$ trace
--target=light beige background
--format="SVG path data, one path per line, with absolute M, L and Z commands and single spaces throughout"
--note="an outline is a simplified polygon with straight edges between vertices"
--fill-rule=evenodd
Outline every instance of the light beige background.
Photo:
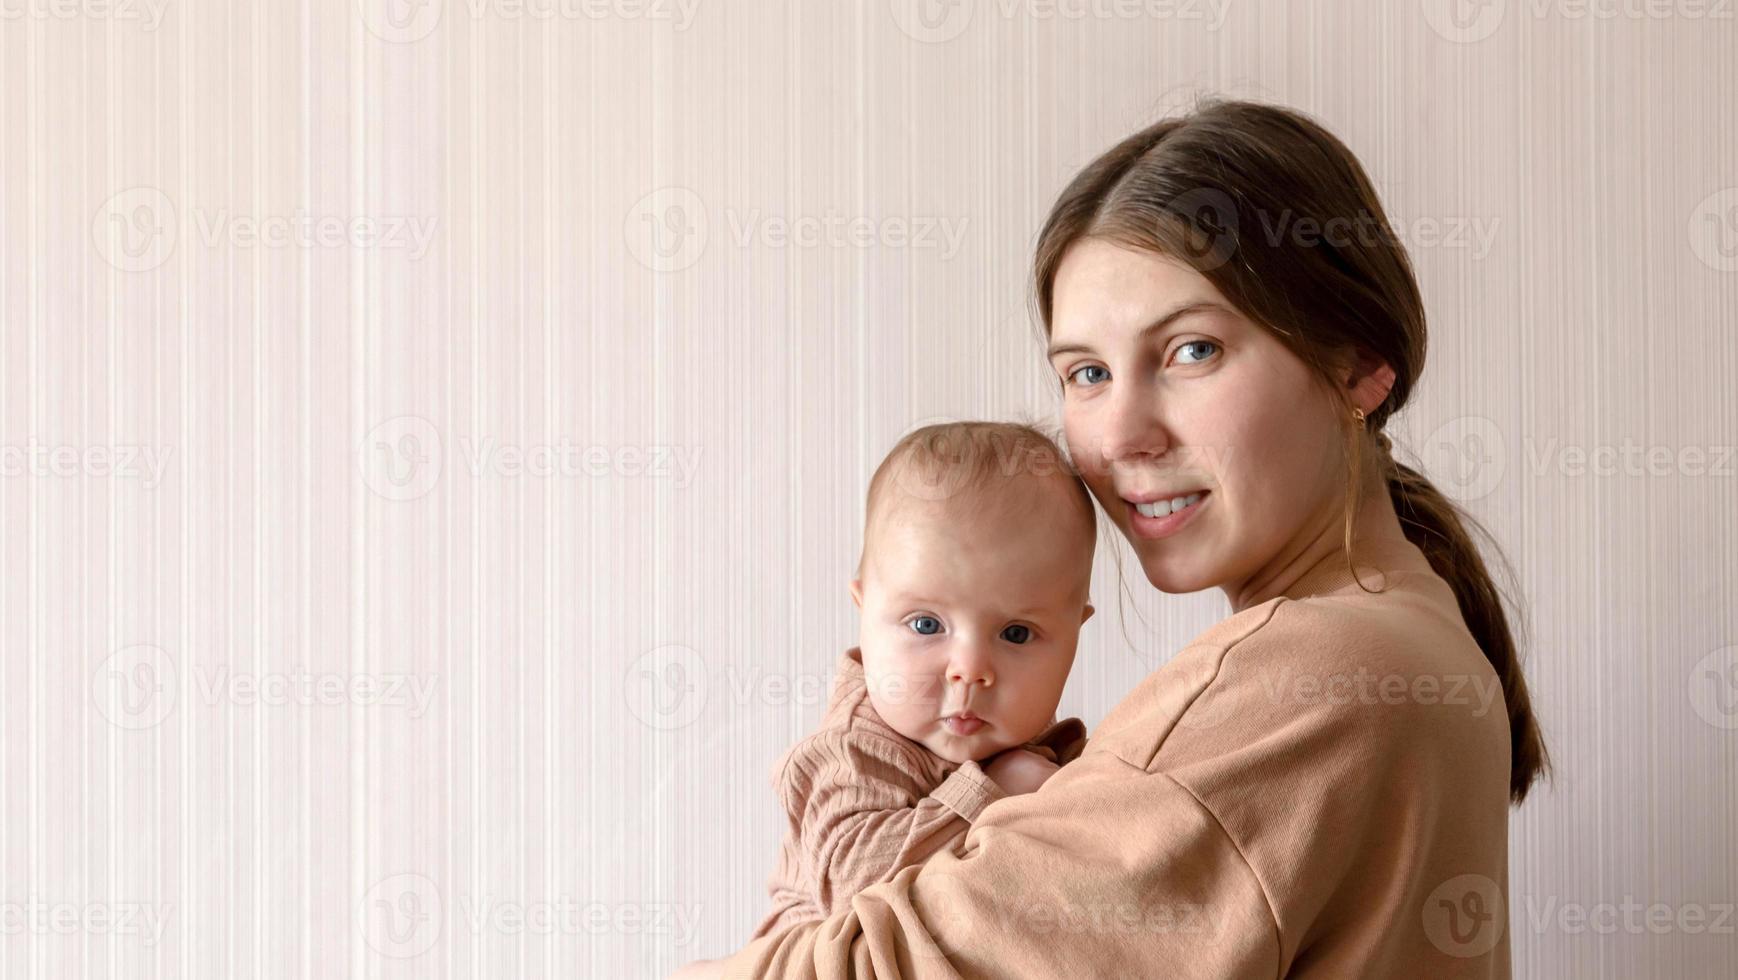
M 1029 251 L 1046 208 L 1071 173 L 1112 141 L 1205 91 L 1274 99 L 1318 114 L 1362 156 L 1411 248 L 1433 320 L 1429 367 L 1394 436 L 1493 530 L 1517 566 L 1534 688 L 1560 775 L 1513 817 L 1509 920 L 1518 977 L 1738 976 L 1738 459 L 1738 77 L 1733 0 L 1508 0 L 1334 4 L 1001 0 L 722 3 L 717 0 L 325 0 L 247 4 L 181 0 L 0 0 L 0 510 L 4 555 L 0 599 L 0 977 L 644 977 L 737 948 L 761 913 L 779 832 L 766 769 L 820 714 L 831 659 L 856 636 L 847 590 L 868 474 L 899 434 L 932 417 L 1054 413 L 1024 302 Z M 1129 687 L 1227 610 L 1219 594 L 1162 598 L 1132 571 L 1123 602 L 1110 549 L 1100 549 L 1098 607 L 1062 708 L 1094 725 Z

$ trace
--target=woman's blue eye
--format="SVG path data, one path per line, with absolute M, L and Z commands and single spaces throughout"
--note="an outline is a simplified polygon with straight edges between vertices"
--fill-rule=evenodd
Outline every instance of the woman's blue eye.
M 1192 348 L 1209 348 L 1216 351 L 1219 346 L 1214 342 L 1202 340 L 1198 340 L 1183 344 L 1178 349 L 1179 356 Z M 1211 352 L 1202 354 L 1196 358 L 1185 358 L 1181 363 L 1199 363 L 1211 356 Z
M 918 616 L 907 624 L 916 632 L 922 635 L 932 635 L 941 629 L 941 624 L 937 618 L 929 616 Z
M 1024 625 L 1014 624 L 1009 626 L 1003 630 L 1002 637 L 1009 642 L 1016 644 L 1023 644 L 1029 641 L 1032 631 Z
M 1079 376 L 1084 372 L 1091 371 L 1097 371 L 1109 375 L 1104 367 L 1100 365 L 1086 365 L 1074 370 L 1069 377 L 1070 381 L 1076 384 L 1084 384 L 1089 385 L 1097 382 L 1082 381 Z

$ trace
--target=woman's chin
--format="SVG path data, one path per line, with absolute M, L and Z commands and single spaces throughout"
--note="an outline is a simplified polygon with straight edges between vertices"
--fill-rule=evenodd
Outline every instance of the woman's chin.
M 1153 587 L 1168 594 L 1186 594 L 1203 591 L 1214 587 L 1219 583 L 1211 570 L 1190 562 L 1177 560 L 1176 556 L 1164 555 L 1142 555 L 1141 565 L 1146 578 Z

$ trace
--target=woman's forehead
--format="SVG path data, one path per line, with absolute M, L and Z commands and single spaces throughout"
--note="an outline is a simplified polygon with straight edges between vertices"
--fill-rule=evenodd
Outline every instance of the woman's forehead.
M 1108 331 L 1140 330 L 1178 310 L 1220 308 L 1230 312 L 1233 307 L 1211 281 L 1197 271 L 1163 253 L 1135 249 L 1100 239 L 1087 239 L 1070 249 L 1058 272 L 1052 312 L 1052 342 L 1058 345 L 1088 339 Z

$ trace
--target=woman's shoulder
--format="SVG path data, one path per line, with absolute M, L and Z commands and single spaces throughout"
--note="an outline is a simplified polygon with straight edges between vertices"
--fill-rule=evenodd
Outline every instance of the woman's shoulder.
M 1284 732 L 1300 738 L 1305 728 L 1331 729 L 1338 734 L 1325 748 L 1347 748 L 1360 738 L 1380 743 L 1388 752 L 1404 752 L 1413 740 L 1440 747 L 1443 736 L 1499 736 L 1491 728 L 1506 725 L 1500 681 L 1465 626 L 1448 585 L 1431 572 L 1402 572 L 1385 575 L 1375 591 L 1347 590 L 1300 598 L 1278 597 L 1240 611 L 1202 632 L 1167 664 L 1151 674 L 1108 715 L 1093 738 L 1109 748 L 1120 744 L 1125 761 L 1149 769 L 1168 745 L 1173 756 L 1209 754 Z

